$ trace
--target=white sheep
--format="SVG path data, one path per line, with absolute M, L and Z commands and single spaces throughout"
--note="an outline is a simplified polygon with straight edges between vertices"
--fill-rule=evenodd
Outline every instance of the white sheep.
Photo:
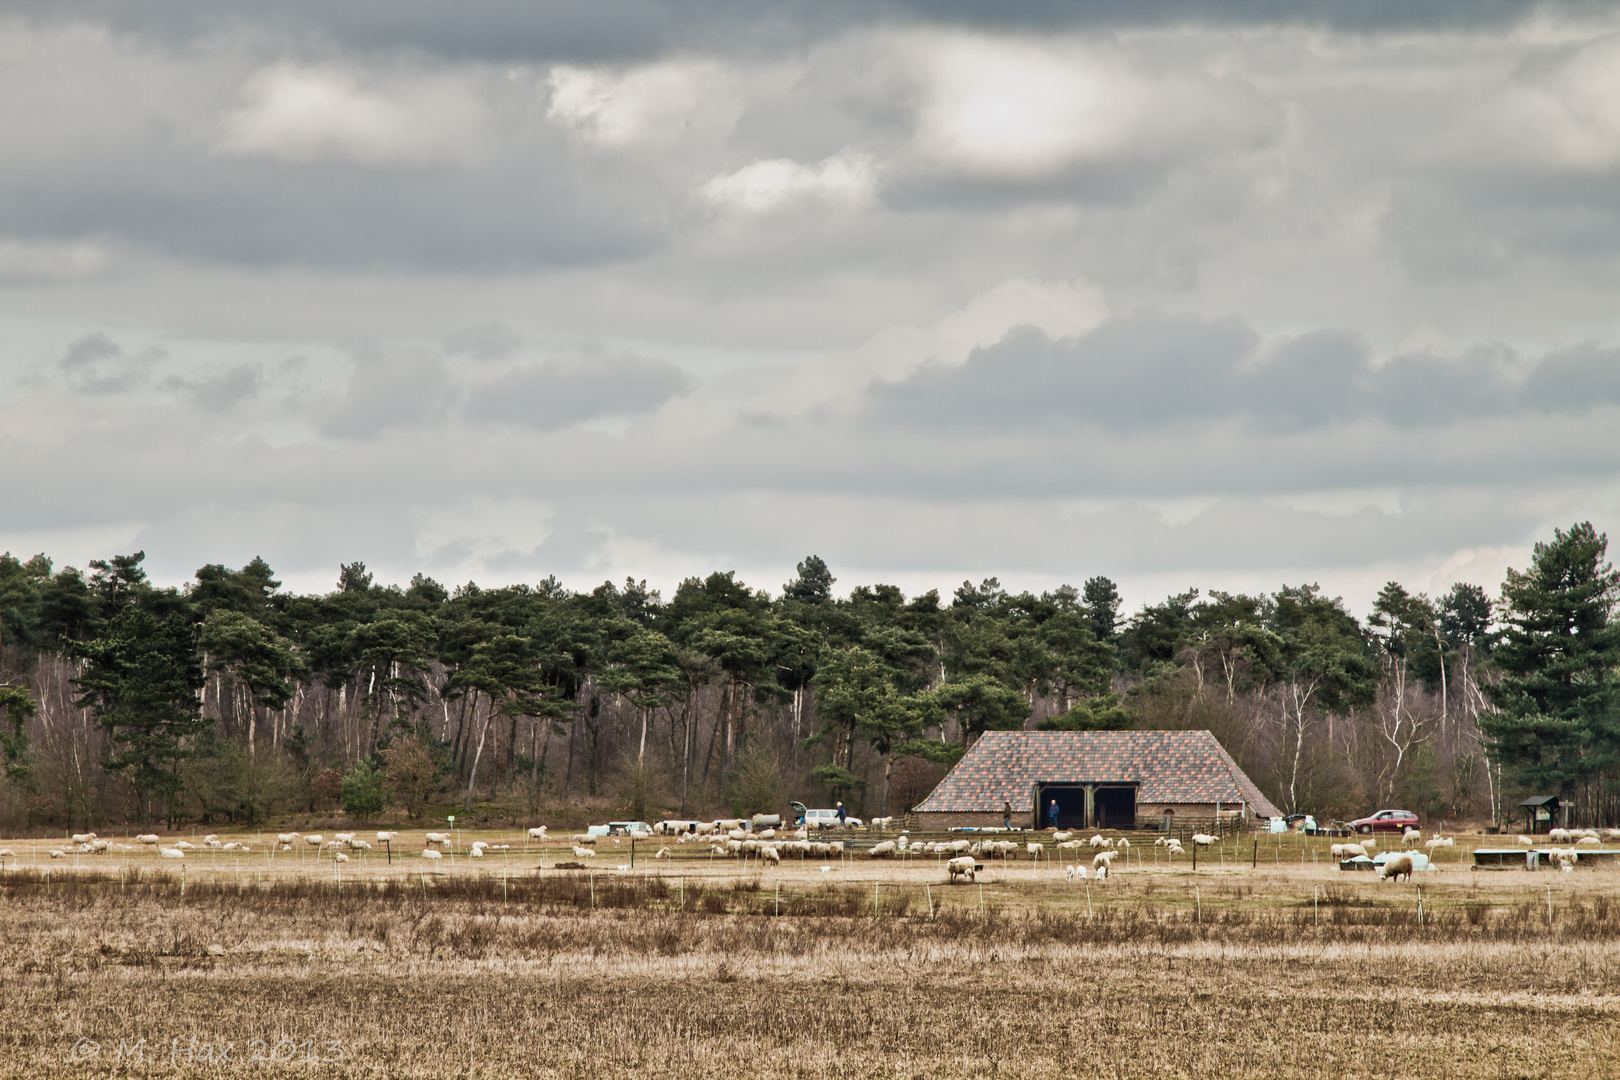
M 226 842 L 223 846 L 223 850 L 228 851 L 238 851 L 242 850 L 244 846 L 241 843 L 232 841 L 233 842 Z
M 1549 842 L 1567 842 L 1572 839 L 1572 831 L 1561 827 L 1554 827 L 1549 830 L 1548 836 Z
M 572 849 L 574 856 L 579 859 L 595 858 L 596 853 L 593 849 L 586 847 L 576 845 Z
M 1066 882 L 1083 881 L 1088 880 L 1088 871 L 1084 866 L 1078 865 L 1065 867 L 1065 878 Z
M 16 858 L 15 854 L 13 850 L 8 848 L 0 849 L 0 859 L 11 858 Z
M 759 852 L 762 863 L 767 863 L 773 865 L 780 865 L 780 855 L 777 849 L 773 847 L 764 847 Z
M 449 846 L 452 840 L 451 834 L 439 832 L 429 832 L 425 834 L 425 840 L 427 844 L 438 844 L 442 846 Z
M 183 851 L 187 850 L 191 850 L 196 846 L 185 840 L 179 840 L 174 846 L 178 849 Z
M 1601 845 L 1601 840 L 1593 836 L 1583 836 L 1576 842 L 1576 846 L 1595 847 Z
M 1128 839 L 1122 837 L 1117 840 L 1116 846 L 1119 851 L 1127 853 L 1131 845 Z
M 338 863 L 348 862 L 349 860 L 347 855 L 341 852 L 337 852 L 334 857 L 334 861 Z
M 497 844 L 490 845 L 490 850 L 502 851 L 506 851 L 510 850 L 510 844 L 503 843 Z
M 206 834 L 202 843 L 209 844 L 218 839 L 218 834 Z
M 88 843 L 96 839 L 96 834 L 92 832 L 80 834 L 73 834 L 70 838 L 75 845 L 80 845 Z
M 1351 843 L 1353 844 L 1334 845 L 1342 849 L 1342 858 L 1368 857 L 1368 852 L 1364 844 L 1358 843 Z
M 1388 858 L 1378 869 L 1379 880 L 1393 879 L 1398 881 L 1403 877 L 1409 879 L 1415 867 L 1413 856 L 1409 854 L 1399 854 Z
M 1606 840 L 1613 841 L 1620 841 L 1620 828 L 1609 828 L 1604 830 L 1604 836 Z
M 432 848 L 425 848 L 422 854 L 422 858 L 430 860 L 438 860 L 442 859 L 442 855 L 439 850 Z
M 1037 859 L 1041 856 L 1043 849 L 1040 843 L 1031 841 L 1025 844 L 1025 849 L 1032 859 Z
M 1109 842 L 1099 834 L 1091 836 L 1089 843 L 1092 848 L 1100 848 L 1108 846 Z
M 1455 846 L 1455 842 L 1454 838 L 1449 838 L 1435 837 L 1425 842 L 1423 846 L 1428 849 L 1431 855 L 1438 849 L 1443 848 L 1451 848 Z
M 160 838 L 155 834 L 140 834 L 135 839 L 138 844 L 150 846 L 154 846 L 160 844 Z
M 311 847 L 320 848 L 324 841 L 324 837 L 319 834 L 310 834 L 303 837 L 304 842 Z
M 484 848 L 479 846 L 473 846 L 468 852 L 468 856 L 471 858 L 481 858 L 484 854 Z
M 334 838 L 341 842 L 346 843 L 352 840 L 356 834 L 352 832 L 343 832 L 339 833 L 335 833 Z
M 589 834 L 574 834 L 571 839 L 574 846 L 596 846 L 598 838 Z
M 343 846 L 340 842 L 334 839 L 335 840 L 328 841 L 323 845 L 321 845 L 323 849 L 334 851 Z
M 489 842 L 481 840 L 476 840 L 472 842 L 471 847 L 477 849 L 483 849 L 489 847 Z
M 1422 835 L 1420 830 L 1408 828 L 1403 832 L 1402 839 L 1403 845 L 1409 847 L 1414 847 L 1419 845 L 1422 840 Z
M 974 881 L 976 873 L 976 861 L 970 856 L 949 859 L 946 864 L 950 879 L 954 882 L 957 877 L 964 877 L 969 881 Z
M 101 853 L 108 851 L 111 845 L 109 841 L 97 839 L 91 842 L 92 852 Z
M 1218 838 L 1212 835 L 1200 833 L 1196 833 L 1191 838 L 1196 846 L 1212 846 L 1218 842 Z
M 217 839 L 205 840 L 205 846 L 209 848 L 209 849 L 218 850 L 222 849 L 222 843 Z
M 1093 868 L 1110 868 L 1113 860 L 1116 856 L 1116 852 L 1106 851 L 1095 855 L 1093 859 Z
M 896 841 L 883 841 L 873 846 L 868 853 L 869 857 L 874 858 L 882 858 L 892 856 L 897 853 L 898 847 Z
M 291 832 L 278 834 L 276 842 L 283 845 L 291 845 L 296 843 L 299 839 L 299 834 Z
M 1054 832 L 1052 835 L 1053 840 L 1061 844 L 1071 839 L 1073 832 L 1069 830 L 1060 830 Z
M 1169 855 L 1185 855 L 1185 851 L 1179 840 L 1175 839 L 1171 839 L 1166 845 L 1166 850 Z
M 1096 868 L 1095 875 L 1095 880 L 1097 884 L 1102 885 L 1106 884 L 1110 871 L 1109 865 L 1104 865 Z
M 355 850 L 363 852 L 370 850 L 372 845 L 368 842 L 357 838 L 349 841 L 349 846 L 351 850 Z
M 654 856 L 655 859 L 666 859 L 670 858 L 670 850 L 667 846 L 659 850 Z
M 65 858 L 65 852 L 61 849 L 51 849 L 48 856 L 52 859 L 60 859 Z
M 390 843 L 399 836 L 397 831 L 385 831 L 376 832 L 376 840 L 379 842 Z
M 1524 835 L 1519 835 L 1516 839 L 1518 844 L 1525 846 L 1533 846 L 1535 842 L 1532 837 Z
M 183 859 L 185 856 L 185 852 L 177 846 L 173 847 L 160 846 L 159 851 L 160 857 L 171 859 Z

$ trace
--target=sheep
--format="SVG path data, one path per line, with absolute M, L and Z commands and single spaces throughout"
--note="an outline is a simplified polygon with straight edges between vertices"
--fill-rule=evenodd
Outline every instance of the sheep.
M 390 843 L 398 837 L 397 831 L 387 831 L 385 830 L 376 832 L 376 841 L 384 843 Z
M 1122 837 L 1117 840 L 1116 845 L 1117 850 L 1124 852 L 1128 852 L 1131 846 L 1129 840 Z
M 1579 859 L 1579 851 L 1572 847 L 1565 849 L 1554 849 L 1551 854 L 1558 863 L 1560 870 L 1571 873 Z
M 182 851 L 187 850 L 191 850 L 196 846 L 185 840 L 179 840 L 174 846 Z
M 480 846 L 473 846 L 468 852 L 468 856 L 471 858 L 482 858 L 484 853 L 484 848 Z
M 76 845 L 80 845 L 88 843 L 96 839 L 96 834 L 92 832 L 80 834 L 72 834 L 71 839 L 72 843 Z
M 951 859 L 946 864 L 950 879 L 953 883 L 957 877 L 964 877 L 970 882 L 976 880 L 976 862 L 970 855 Z
M 289 843 L 284 843 L 279 845 L 279 850 L 284 851 L 290 851 L 294 850 L 293 845 Z
M 183 859 L 186 853 L 178 847 L 170 847 L 160 846 L 159 851 L 160 857 L 171 859 Z
M 1404 846 L 1409 847 L 1413 847 L 1418 846 L 1422 839 L 1421 831 L 1413 828 L 1408 828 L 1403 832 L 1402 841 Z
M 372 845 L 366 841 L 358 839 L 353 839 L 348 842 L 348 847 L 352 850 L 365 851 L 369 851 Z
M 1060 844 L 1069 840 L 1073 835 L 1072 830 L 1062 830 L 1056 831 L 1052 834 L 1052 839 Z
M 334 839 L 335 840 L 327 841 L 325 844 L 321 845 L 324 850 L 329 850 L 334 851 L 342 846 L 340 842 Z
M 99 853 L 106 852 L 111 846 L 109 841 L 97 839 L 91 842 L 92 851 Z
M 1364 844 L 1356 843 L 1351 844 L 1334 845 L 1342 849 L 1342 858 L 1368 857 L 1368 852 Z
M 348 832 L 344 833 L 335 833 L 334 838 L 341 842 L 346 843 L 352 840 L 356 834 L 352 832 Z
M 1076 838 L 1061 842 L 1057 845 L 1060 849 L 1069 851 L 1082 849 L 1086 846 L 1084 841 Z
M 768 828 L 761 831 L 758 835 L 761 840 L 767 840 L 774 839 L 776 835 L 776 829 Z
M 49 857 L 53 859 L 58 859 L 65 858 L 65 852 L 61 849 L 51 849 L 49 852 Z
M 1092 864 L 1094 868 L 1111 867 L 1112 860 L 1116 857 L 1116 853 L 1109 851 L 1101 852 L 1094 856 Z
M 422 858 L 430 860 L 439 860 L 443 857 L 439 850 L 432 848 L 425 848 L 422 854 Z
M 893 816 L 872 818 L 869 824 L 871 829 L 878 830 L 885 830 L 891 828 L 895 820 Z
M 1037 859 L 1041 856 L 1043 849 L 1041 844 L 1037 842 L 1028 842 L 1025 846 L 1026 852 L 1030 855 L 1032 859 Z
M 487 841 L 479 840 L 472 841 L 471 847 L 475 849 L 483 849 L 490 846 Z
M 763 847 L 759 853 L 763 864 L 780 865 L 780 855 L 776 848 L 772 847 Z
M 324 837 L 319 834 L 310 834 L 303 837 L 304 842 L 311 847 L 320 848 L 324 841 Z
M 748 836 L 747 831 L 741 828 L 734 828 L 727 831 L 728 838 L 735 840 L 742 840 Z
M 222 849 L 222 843 L 217 839 L 213 839 L 205 841 L 205 846 L 210 849 L 217 850 Z
M 589 834 L 574 834 L 571 839 L 573 846 L 591 846 L 593 847 L 597 844 L 598 838 Z
M 1519 835 L 1516 839 L 1518 844 L 1525 846 L 1533 846 L 1535 842 L 1532 837 L 1524 835 Z
M 596 854 L 595 850 L 591 848 L 576 845 L 572 849 L 574 856 L 579 859 L 583 859 L 594 858 Z
M 951 842 L 949 846 L 951 850 L 959 854 L 967 852 L 971 846 L 971 842 L 965 839 L 960 839 Z
M 340 851 L 334 855 L 334 861 L 338 863 L 349 862 L 348 856 Z
M 1066 882 L 1083 881 L 1088 880 L 1088 871 L 1084 866 L 1078 865 L 1065 867 L 1065 878 Z
M 1096 868 L 1095 875 L 1095 879 L 1098 885 L 1102 885 L 1106 884 L 1110 871 L 1108 864 Z
M 654 856 L 655 859 L 666 859 L 670 858 L 670 849 L 667 847 L 662 847 Z
M 1455 846 L 1454 838 L 1449 838 L 1435 837 L 1425 842 L 1423 846 L 1428 849 L 1431 855 L 1439 848 L 1450 848 Z
M 1374 837 L 1368 836 L 1360 841 L 1361 846 L 1369 857 L 1377 850 L 1378 842 Z
M 0 849 L 0 859 L 11 858 L 16 858 L 15 854 L 13 850 L 8 848 Z
M 1604 830 L 1604 838 L 1610 841 L 1620 841 L 1620 829 L 1614 828 L 1609 828 Z
M 499 844 L 490 845 L 490 850 L 501 851 L 506 851 L 510 850 L 510 844 L 503 843 Z
M 1166 844 L 1166 850 L 1169 855 L 1185 855 L 1185 851 L 1179 840 L 1173 839 Z
M 1091 847 L 1095 849 L 1108 846 L 1108 841 L 1099 834 L 1091 837 L 1089 842 Z
M 223 850 L 230 851 L 242 851 L 247 850 L 246 845 L 238 842 L 228 842 L 224 844 Z
M 873 846 L 868 852 L 869 857 L 874 858 L 882 858 L 894 855 L 897 851 L 897 845 L 895 841 L 883 841 Z
M 203 844 L 210 844 L 218 839 L 218 834 L 208 834 L 204 837 Z
M 1347 853 L 1349 848 L 1356 845 L 1345 844 L 1341 843 L 1330 844 L 1330 856 L 1337 861 L 1350 856 Z
M 1190 837 L 1196 846 L 1212 846 L 1218 842 L 1218 837 L 1207 834 L 1197 833 Z
M 160 838 L 155 834 L 140 834 L 135 839 L 138 844 L 150 846 L 154 846 L 160 844 Z
M 544 841 L 546 837 L 547 826 L 539 826 L 527 829 L 526 839 Z
M 276 842 L 283 845 L 291 845 L 296 843 L 299 839 L 299 834 L 290 832 L 288 833 L 282 833 L 277 835 Z
M 425 834 L 425 839 L 427 844 L 437 844 L 443 846 L 449 846 L 452 840 L 451 834 L 439 832 L 429 832 Z
M 1414 860 L 1410 854 L 1400 854 L 1388 858 L 1378 869 L 1379 880 L 1386 880 L 1393 879 L 1397 881 L 1404 877 L 1410 880 L 1410 876 L 1414 869 Z
M 1554 827 L 1549 830 L 1548 837 L 1549 842 L 1567 842 L 1572 838 L 1570 830 L 1560 827 Z
M 1601 845 L 1601 840 L 1593 836 L 1584 836 L 1576 841 L 1576 846 L 1596 847 Z

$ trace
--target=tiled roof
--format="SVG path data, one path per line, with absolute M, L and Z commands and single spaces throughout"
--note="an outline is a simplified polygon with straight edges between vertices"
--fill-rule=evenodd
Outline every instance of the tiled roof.
M 1193 804 L 1246 802 L 1260 816 L 1276 816 L 1281 813 L 1259 790 L 1209 731 L 985 732 L 927 798 L 914 809 L 919 812 L 999 812 L 1008 800 L 1016 813 L 1032 812 L 1033 786 L 1038 783 L 1137 783 L 1139 803 Z

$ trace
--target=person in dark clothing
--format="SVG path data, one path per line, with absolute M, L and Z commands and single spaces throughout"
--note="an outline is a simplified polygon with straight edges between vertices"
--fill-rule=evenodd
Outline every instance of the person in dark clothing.
M 1010 799 L 1004 802 L 1003 816 L 1004 814 L 1004 828 L 1011 830 L 1011 819 L 1012 809 L 1010 803 Z
M 847 812 L 841 800 L 836 806 L 840 829 L 846 827 L 847 819 Z
M 1048 809 L 1049 825 L 1056 829 L 1059 825 L 1059 806 L 1055 796 L 1050 802 Z

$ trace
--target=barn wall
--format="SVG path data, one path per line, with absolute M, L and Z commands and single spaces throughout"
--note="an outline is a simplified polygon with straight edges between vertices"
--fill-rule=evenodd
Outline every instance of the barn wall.
M 1004 816 L 998 811 L 991 813 L 925 812 L 916 814 L 916 827 L 919 831 L 940 830 L 956 828 L 1002 828 Z M 1027 829 L 1031 827 L 1032 814 L 1015 812 L 1012 816 L 1012 823 L 1015 828 Z

